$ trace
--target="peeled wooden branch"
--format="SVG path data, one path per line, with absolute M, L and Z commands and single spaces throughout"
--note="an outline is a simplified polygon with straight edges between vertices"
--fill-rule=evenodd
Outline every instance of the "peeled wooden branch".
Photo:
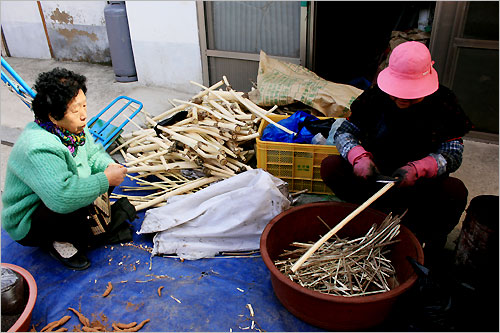
M 118 146 L 110 152 L 110 155 L 114 154 L 115 152 L 129 144 L 134 141 L 147 136 L 150 134 L 147 132 L 145 132 L 135 137 L 131 137 L 130 139 L 126 141 L 122 144 Z
M 236 141 L 245 141 L 253 139 L 260 137 L 260 132 L 259 134 L 258 132 L 253 134 L 244 136 L 238 136 L 236 137 Z
M 161 147 L 160 146 L 160 145 L 156 143 L 151 143 L 153 144 L 149 144 L 141 146 L 131 147 L 127 149 L 127 153 L 133 154 L 141 152 L 147 152 L 155 150 Z
M 220 177 L 211 177 L 207 178 L 202 178 L 189 182 L 173 191 L 167 193 L 158 198 L 152 200 L 147 203 L 139 205 L 135 207 L 137 211 L 147 208 L 158 203 L 166 201 L 170 197 L 176 195 L 185 193 L 191 190 L 211 183 L 217 181 L 221 179 Z
M 188 108 L 188 104 L 182 104 L 161 114 L 152 118 L 154 121 L 158 121 L 167 117 L 179 111 L 184 110 L 187 106 Z M 200 98 L 209 93 L 211 89 L 215 89 L 219 87 L 224 84 L 223 79 L 210 87 L 209 90 L 205 90 L 199 93 L 193 97 L 193 99 Z
M 241 126 L 245 126 L 245 123 L 236 119 L 234 116 L 234 114 L 232 114 L 226 111 L 224 108 L 214 101 L 210 100 L 209 103 L 223 114 L 225 115 L 224 119 L 228 121 L 236 124 Z
M 247 107 L 247 109 L 255 114 L 259 117 L 264 119 L 270 123 L 271 124 L 281 129 L 287 133 L 289 134 L 296 135 L 296 133 L 281 125 L 275 122 L 262 113 L 256 109 L 255 109 L 246 101 L 250 101 L 247 99 L 245 99 L 236 95 L 233 90 L 230 90 L 230 94 L 231 93 L 237 98 L 239 102 Z
M 194 140 L 185 136 L 179 134 L 166 127 L 161 126 L 157 126 L 157 128 L 170 135 L 171 138 L 180 142 L 194 149 L 198 147 L 198 143 Z
M 207 163 L 206 165 L 205 163 L 205 167 L 214 171 L 218 172 L 222 174 L 225 174 L 225 177 L 230 177 L 235 175 L 235 173 L 233 172 L 229 172 L 223 169 L 217 167 L 213 165 Z
M 216 91 L 211 88 L 208 88 L 196 82 L 192 81 L 190 81 L 190 83 L 198 86 L 205 90 L 207 90 L 210 92 L 204 97 L 206 97 L 210 98 L 211 94 L 225 103 L 228 107 L 229 108 L 231 108 L 229 101 L 228 101 L 220 94 L 221 93 Z
M 292 266 L 291 270 L 295 273 L 310 256 L 325 242 L 334 235 L 350 221 L 361 212 L 365 209 L 373 202 L 377 199 L 392 187 L 396 183 L 392 182 L 387 184 L 361 205 L 352 212 L 319 240 Z
M 144 136 L 148 135 L 152 135 L 156 133 L 154 129 L 150 128 L 152 129 L 144 129 L 140 131 L 137 131 L 129 133 L 121 134 L 121 137 L 124 139 L 131 139 L 131 138 L 140 136 L 144 135 Z
M 204 106 L 189 102 L 178 100 L 175 101 L 186 103 L 185 104 L 199 108 L 203 110 L 204 110 L 218 119 L 226 119 L 227 115 L 222 114 L 214 110 Z
M 257 111 L 247 110 L 247 106 L 238 100 L 244 96 L 241 92 L 214 90 L 224 83 L 220 82 L 209 88 L 193 83 L 204 89 L 188 101 L 173 100 L 177 105 L 161 115 L 153 118 L 146 114 L 147 123 L 156 128 L 132 133 L 118 151 L 124 156 L 129 173 L 138 173 L 136 181 L 139 190 L 157 191 L 154 193 L 142 196 L 127 196 L 134 206 L 140 209 L 162 205 L 169 196 L 198 190 L 212 181 L 207 179 L 223 179 L 252 168 L 244 164 L 254 152 L 245 150 L 243 143 L 259 136 L 255 122 L 262 118 L 256 114 L 272 112 L 275 108 L 266 111 L 244 100 L 249 105 Z M 157 121 L 182 110 L 187 110 L 187 117 L 173 125 L 159 126 Z M 201 178 L 194 182 L 182 177 L 180 171 L 189 169 L 201 171 L 214 177 Z M 148 176 L 156 176 L 160 181 L 147 183 L 141 180 Z M 128 188 L 123 191 L 133 190 Z M 127 148 L 125 153 L 123 147 Z
M 147 155 L 141 158 L 134 160 L 130 162 L 125 163 L 125 166 L 128 167 L 139 163 L 144 161 L 149 160 L 155 157 L 163 155 L 168 153 L 169 152 L 165 150 L 161 150 L 161 151 L 151 154 L 152 155 Z
M 176 132 L 176 133 L 183 132 L 189 132 L 206 133 L 211 135 L 211 136 L 219 138 L 223 140 L 227 140 L 220 134 L 220 130 L 218 130 L 214 128 L 209 128 L 198 126 L 185 126 L 181 127 L 177 126 L 169 126 L 169 129 Z
M 167 171 L 175 169 L 186 169 L 197 168 L 198 166 L 196 163 L 192 162 L 176 162 L 174 163 L 169 163 L 165 166 L 161 164 L 160 165 L 152 166 L 140 166 L 127 168 L 127 173 L 146 172 Z

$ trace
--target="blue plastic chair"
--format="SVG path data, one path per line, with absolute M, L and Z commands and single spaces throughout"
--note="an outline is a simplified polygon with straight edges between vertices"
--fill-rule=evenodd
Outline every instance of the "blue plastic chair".
M 124 126 L 141 111 L 144 105 L 139 101 L 126 96 L 120 96 L 116 98 L 102 110 L 99 114 L 92 118 L 90 120 L 87 125 L 95 141 L 102 144 L 105 149 L 108 149 L 110 145 L 114 142 L 123 131 Z M 11 88 L 11 90 L 19 96 L 25 105 L 31 109 L 31 102 L 36 94 L 6 61 L 2 56 L 1 58 L 1 64 L 2 68 L 1 73 L 1 80 Z M 100 117 L 120 100 L 124 100 L 128 101 L 125 105 L 118 110 L 108 121 L 104 121 L 98 118 Z M 132 113 L 121 125 L 117 126 L 110 123 L 121 114 L 125 110 L 130 107 L 137 107 Z M 10 74 L 8 76 L 3 69 L 4 69 Z

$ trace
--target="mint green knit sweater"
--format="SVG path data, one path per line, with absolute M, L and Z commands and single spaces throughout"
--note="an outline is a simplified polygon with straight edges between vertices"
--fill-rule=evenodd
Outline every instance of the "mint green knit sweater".
M 26 236 L 31 226 L 31 217 L 34 211 L 42 201 L 52 211 L 63 214 L 69 213 L 92 203 L 99 195 L 105 193 L 110 185 L 103 171 L 113 161 L 101 146 L 94 142 L 87 127 L 85 128 L 86 142 L 83 146 L 78 147 L 76 156 L 73 157 L 68 149 L 56 135 L 52 134 L 39 126 L 35 122 L 31 122 L 25 128 L 17 140 L 10 154 L 7 166 L 4 191 L 2 197 L 3 208 L 1 214 L 2 226 L 14 240 L 20 240 Z

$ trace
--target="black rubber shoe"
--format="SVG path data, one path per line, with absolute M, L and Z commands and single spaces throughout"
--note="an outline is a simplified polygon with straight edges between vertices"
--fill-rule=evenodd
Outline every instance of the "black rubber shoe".
M 50 247 L 49 250 L 49 254 L 54 258 L 60 262 L 65 266 L 71 269 L 76 270 L 83 270 L 87 269 L 90 265 L 90 262 L 86 256 L 80 251 L 79 251 L 71 257 L 67 258 L 63 258 L 56 250 L 54 247 Z

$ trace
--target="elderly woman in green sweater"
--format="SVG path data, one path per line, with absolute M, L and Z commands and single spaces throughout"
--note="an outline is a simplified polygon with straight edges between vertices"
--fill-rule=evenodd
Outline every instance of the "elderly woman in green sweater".
M 34 87 L 37 92 L 32 104 L 35 121 L 28 124 L 17 140 L 10 154 L 8 162 L 3 196 L 2 226 L 14 240 L 25 246 L 37 246 L 47 250 L 55 258 L 66 266 L 76 270 L 86 269 L 90 263 L 84 252 L 93 236 L 89 222 L 88 207 L 101 195 L 107 192 L 109 188 L 119 185 L 124 179 L 127 169 L 113 160 L 102 147 L 94 142 L 87 126 L 86 81 L 85 77 L 61 68 L 56 68 L 51 71 L 40 74 Z

